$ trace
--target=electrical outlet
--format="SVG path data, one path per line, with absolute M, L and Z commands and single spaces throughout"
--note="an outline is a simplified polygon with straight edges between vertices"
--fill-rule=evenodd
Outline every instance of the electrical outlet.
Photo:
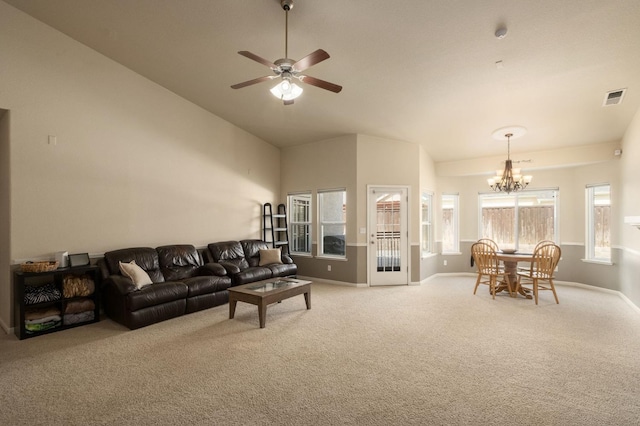
M 327 265 L 327 271 L 329 271 L 330 273 L 331 269 L 331 265 Z
M 444 260 L 443 262 L 444 266 L 447 266 L 447 260 Z

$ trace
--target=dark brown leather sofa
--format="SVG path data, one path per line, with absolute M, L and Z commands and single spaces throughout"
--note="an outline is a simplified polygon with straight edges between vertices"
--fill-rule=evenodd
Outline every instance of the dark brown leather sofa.
M 201 253 L 193 245 L 170 245 L 156 248 L 129 248 L 107 252 L 99 262 L 102 274 L 102 303 L 107 316 L 131 329 L 135 329 L 178 316 L 223 304 L 228 302 L 228 289 L 232 282 L 223 266 L 213 263 L 205 264 Z M 133 260 L 148 274 L 152 283 L 139 289 L 134 285 L 132 280 L 120 272 L 119 262 L 128 263 Z
M 208 254 L 211 256 L 206 260 L 222 265 L 226 270 L 231 279 L 234 286 L 276 277 L 295 276 L 297 273 L 297 266 L 289 255 L 283 253 L 280 259 L 281 263 L 270 263 L 260 266 L 260 250 L 270 249 L 265 241 L 254 239 L 246 239 L 248 240 L 219 242 L 208 244 Z

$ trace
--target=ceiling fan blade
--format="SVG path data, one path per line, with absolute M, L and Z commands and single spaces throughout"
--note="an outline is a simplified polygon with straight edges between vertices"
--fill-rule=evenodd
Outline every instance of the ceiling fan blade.
M 290 100 L 283 100 L 284 105 L 290 105 L 294 104 L 294 100 L 292 99 Z
M 259 83 L 264 81 L 271 80 L 277 76 L 264 76 L 255 79 L 232 85 L 231 88 L 235 89 L 239 89 L 248 86 Z
M 299 75 L 301 76 L 297 76 L 301 82 L 319 87 L 320 88 L 331 91 L 335 93 L 339 93 L 342 89 L 342 86 L 337 85 L 317 78 L 309 76 L 303 75 Z
M 303 71 L 316 64 L 329 58 L 331 56 L 327 52 L 321 49 L 318 49 L 305 57 L 301 59 L 293 64 L 293 68 L 298 72 Z
M 239 54 L 253 60 L 269 67 L 273 69 L 277 69 L 278 67 L 274 63 L 263 58 L 248 51 L 239 51 L 238 54 Z

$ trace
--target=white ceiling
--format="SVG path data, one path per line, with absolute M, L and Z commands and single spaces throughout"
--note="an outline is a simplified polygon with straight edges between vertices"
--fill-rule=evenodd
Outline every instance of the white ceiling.
M 289 16 L 289 58 L 297 60 L 322 47 L 332 56 L 304 73 L 345 87 L 339 95 L 308 85 L 294 105 L 285 106 L 270 94 L 271 81 L 233 91 L 230 85 L 269 74 L 269 69 L 236 53 L 244 49 L 272 61 L 284 56 L 285 13 L 277 0 L 3 0 L 185 98 L 274 145 L 282 147 L 321 140 L 353 132 L 422 144 L 435 161 L 448 161 L 504 154 L 506 145 L 491 138 L 494 129 L 509 125 L 526 126 L 528 134 L 512 143 L 512 153 L 619 141 L 640 104 L 640 1 L 636 0 L 296 0 Z M 628 88 L 622 105 L 601 107 L 606 91 Z M 494 37 L 495 30 L 504 24 L 509 30 L 504 40 Z M 502 70 L 495 65 L 502 60 Z

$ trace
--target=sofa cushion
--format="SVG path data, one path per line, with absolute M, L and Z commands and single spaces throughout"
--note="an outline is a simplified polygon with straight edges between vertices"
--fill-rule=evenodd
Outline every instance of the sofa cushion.
M 157 251 L 154 248 L 142 247 L 136 248 L 128 248 L 107 252 L 103 255 L 111 275 L 117 275 L 121 274 L 119 267 L 119 262 L 130 263 L 132 260 L 148 274 L 153 284 L 166 281 L 159 268 L 159 264 Z
M 243 250 L 244 256 L 249 265 L 253 267 L 259 266 L 260 260 L 260 250 L 269 249 L 269 247 L 265 241 L 256 239 L 249 239 L 240 241 Z
M 160 269 L 166 281 L 178 281 L 195 276 L 203 263 L 199 253 L 193 245 L 168 245 L 157 248 Z
M 148 274 L 141 268 L 136 264 L 135 260 L 130 261 L 132 262 L 127 263 L 119 262 L 119 269 L 121 273 L 131 279 L 138 290 L 146 285 L 153 284 Z
M 199 271 L 199 275 L 223 276 L 227 275 L 227 271 L 225 269 L 221 264 L 213 262 L 209 262 L 204 264 Z
M 231 285 L 231 278 L 226 276 L 222 277 L 216 276 L 195 276 L 197 277 L 188 278 L 181 281 L 183 283 L 188 287 L 188 297 L 192 297 L 215 292 L 227 290 Z
M 258 266 L 264 266 L 272 264 L 282 264 L 281 254 L 281 250 L 278 248 L 274 249 L 259 249 L 259 262 Z
M 267 266 L 272 272 L 273 277 L 277 277 L 294 276 L 297 274 L 297 264 L 271 264 Z
M 223 265 L 226 263 L 237 266 L 241 270 L 248 268 L 249 266 L 246 260 L 242 246 L 239 241 L 227 241 L 225 242 L 220 242 L 208 244 L 208 248 L 214 261 Z
M 127 296 L 127 306 L 129 311 L 136 311 L 145 308 L 186 298 L 189 290 L 185 284 L 178 282 L 164 282 L 162 283 L 156 283 L 144 287 L 138 291 L 131 292 Z
M 263 267 L 258 266 L 254 267 L 250 267 L 232 276 L 233 284 L 235 285 L 239 285 L 253 282 L 268 279 L 272 277 L 272 271 L 267 267 Z

